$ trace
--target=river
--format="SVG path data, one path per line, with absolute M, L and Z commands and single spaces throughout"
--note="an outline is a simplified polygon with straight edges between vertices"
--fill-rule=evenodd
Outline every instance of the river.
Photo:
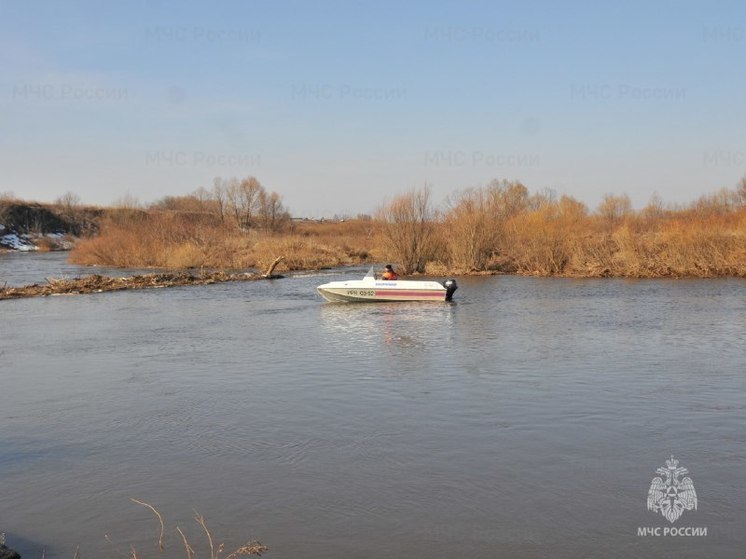
M 570 280 L 506 276 L 461 278 L 453 303 L 329 304 L 315 294 L 315 285 L 366 271 L 355 269 L 302 274 L 282 280 L 0 301 L 0 532 L 27 558 L 71 558 L 78 547 L 81 558 L 108 558 L 135 546 L 140 557 L 185 557 L 176 526 L 180 526 L 202 558 L 207 544 L 192 516 L 196 510 L 227 550 L 255 537 L 270 547 L 267 558 L 470 557 L 742 557 L 746 542 L 746 282 L 742 280 Z M 648 488 L 673 454 L 697 492 L 697 505 L 672 523 L 647 507 Z M 80 273 L 59 255 L 0 255 L 0 282 L 17 283 Z M 166 553 L 157 555 L 158 521 L 150 511 L 128 499 L 147 501 L 161 511 L 166 525 Z

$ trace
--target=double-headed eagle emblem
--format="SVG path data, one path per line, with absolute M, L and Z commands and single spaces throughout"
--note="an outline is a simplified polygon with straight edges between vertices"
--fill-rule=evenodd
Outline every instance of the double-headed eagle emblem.
M 647 503 L 648 510 L 661 513 L 669 522 L 674 523 L 682 514 L 686 510 L 697 510 L 697 497 L 691 477 L 684 477 L 681 481 L 678 477 L 688 473 L 688 469 L 678 466 L 679 462 L 672 455 L 670 459 L 666 461 L 667 468 L 659 468 L 655 471 L 666 478 L 655 477 L 652 481 L 648 494 Z

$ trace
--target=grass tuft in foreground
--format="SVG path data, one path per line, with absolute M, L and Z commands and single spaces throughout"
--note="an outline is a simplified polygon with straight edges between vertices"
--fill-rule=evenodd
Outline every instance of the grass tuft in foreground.
M 216 541 L 203 516 L 195 512 L 194 520 L 199 526 L 204 536 L 209 553 L 204 555 L 208 559 L 222 559 L 225 552 L 225 544 Z M 244 556 L 260 556 L 270 549 L 259 541 L 251 540 L 238 547 L 226 555 L 223 559 L 234 559 Z M 159 523 L 158 548 L 161 553 L 167 550 L 164 541 L 166 528 L 163 517 L 155 507 L 145 502 L 132 498 L 132 502 L 148 509 L 155 515 Z M 175 530 L 179 535 L 186 559 L 198 559 L 198 555 L 181 527 L 176 526 Z M 128 552 L 117 551 L 118 555 L 132 559 L 140 559 L 140 555 L 134 546 L 130 546 Z M 105 538 L 110 544 L 115 544 L 107 534 Z

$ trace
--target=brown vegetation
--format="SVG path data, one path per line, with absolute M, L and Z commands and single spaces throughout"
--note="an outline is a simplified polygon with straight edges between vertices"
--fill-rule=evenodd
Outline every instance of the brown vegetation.
M 317 269 L 360 263 L 370 260 L 375 244 L 372 240 L 378 227 L 371 221 L 352 224 L 303 222 L 292 222 L 277 193 L 269 192 L 253 177 L 242 179 L 215 179 L 213 190 L 199 189 L 189 196 L 163 198 L 147 209 L 128 207 L 111 210 L 100 222 L 100 235 L 81 240 L 71 254 L 71 261 L 79 264 L 145 268 L 154 267 L 175 269 L 192 268 L 237 269 L 266 268 L 279 255 L 286 255 L 279 270 Z
M 379 218 L 384 225 L 383 238 L 387 256 L 398 263 L 401 273 L 408 274 L 419 272 L 423 272 L 428 261 L 433 259 L 435 251 L 434 236 L 436 225 L 433 219 L 433 213 L 430 200 L 430 191 L 428 187 L 418 190 L 414 190 L 396 197 L 379 211 Z
M 79 264 L 145 268 L 150 267 L 170 268 L 265 269 L 279 255 L 286 255 L 285 260 L 279 265 L 280 270 L 318 269 L 365 262 L 369 259 L 375 227 L 366 223 L 332 224 L 316 223 L 286 224 L 284 231 L 269 231 L 261 229 L 243 229 L 230 222 L 223 222 L 215 214 L 151 210 L 112 214 L 101 223 L 101 235 L 81 240 L 71 254 L 71 261 Z
M 207 548 L 203 556 L 209 559 L 221 559 L 226 549 L 225 543 L 216 542 L 211 531 L 208 527 L 205 518 L 195 511 L 194 520 L 199 527 L 207 544 Z M 260 556 L 270 549 L 259 541 L 251 540 L 241 545 L 227 555 L 224 559 L 235 559 L 242 556 Z M 155 507 L 145 502 L 132 498 L 131 501 L 148 509 L 155 515 L 159 523 L 158 550 L 160 555 L 167 549 L 164 542 L 165 530 L 165 523 L 162 515 Z M 174 530 L 178 534 L 184 549 L 184 556 L 188 559 L 196 559 L 198 556 L 182 528 L 177 525 Z M 132 559 L 138 559 L 139 553 L 131 544 L 127 551 L 117 551 L 118 555 Z M 109 543 L 115 544 L 107 534 L 105 538 Z
M 557 201 L 549 201 L 535 209 L 524 212 L 504 222 L 505 234 L 497 244 L 494 259 L 496 269 L 534 275 L 558 275 L 580 277 L 685 277 L 746 276 L 746 207 L 736 205 L 728 207 L 710 203 L 704 198 L 690 208 L 677 210 L 649 207 L 640 212 L 633 212 L 624 200 L 605 198 L 596 214 L 589 213 L 584 205 L 570 198 L 564 197 Z
M 545 276 L 602 277 L 681 277 L 746 276 L 746 177 L 733 189 L 722 189 L 687 206 L 668 206 L 655 194 L 646 208 L 634 211 L 629 196 L 606 194 L 594 212 L 579 200 L 545 191 L 531 194 L 523 184 L 504 180 L 453 193 L 443 208 L 434 207 L 428 187 L 408 191 L 380 207 L 375 219 L 365 218 L 338 222 L 292 221 L 278 194 L 267 191 L 253 176 L 242 179 L 216 179 L 212 190 L 202 188 L 187 196 L 167 197 L 146 208 L 134 203 L 106 210 L 98 219 L 99 235 L 86 237 L 74 249 L 70 258 L 75 263 L 130 267 L 237 269 L 265 268 L 279 255 L 286 256 L 279 270 L 319 269 L 374 261 L 395 263 L 402 273 L 514 273 Z M 70 217 L 79 208 L 77 196 L 69 193 L 57 200 L 57 215 Z

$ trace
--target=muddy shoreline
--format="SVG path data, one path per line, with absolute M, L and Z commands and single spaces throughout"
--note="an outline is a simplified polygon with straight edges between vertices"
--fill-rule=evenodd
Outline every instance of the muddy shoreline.
M 268 274 L 244 273 L 228 273 L 218 271 L 195 274 L 187 272 L 143 274 L 124 277 L 113 277 L 96 274 L 72 279 L 60 279 L 48 278 L 46 284 L 37 284 L 15 287 L 0 287 L 0 300 L 22 298 L 39 297 L 55 295 L 66 295 L 96 293 L 135 289 L 143 289 L 162 288 L 193 285 L 207 285 L 217 283 L 241 281 L 254 281 L 264 279 L 276 279 L 283 276 Z

